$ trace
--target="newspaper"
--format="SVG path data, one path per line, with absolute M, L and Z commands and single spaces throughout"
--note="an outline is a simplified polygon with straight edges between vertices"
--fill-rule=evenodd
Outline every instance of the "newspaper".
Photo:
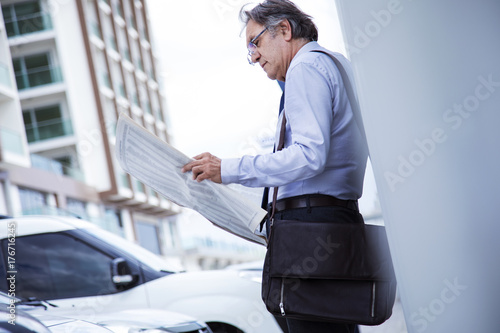
M 155 190 L 169 200 L 180 206 L 195 210 L 215 225 L 229 232 L 245 239 L 266 246 L 265 238 L 258 231 L 261 222 L 266 215 L 266 211 L 230 187 L 207 180 L 200 182 L 193 180 L 191 172 L 182 173 L 180 169 L 192 159 L 188 157 L 141 126 L 125 114 L 121 114 L 117 124 L 116 142 L 115 149 L 117 158 L 123 170 Z

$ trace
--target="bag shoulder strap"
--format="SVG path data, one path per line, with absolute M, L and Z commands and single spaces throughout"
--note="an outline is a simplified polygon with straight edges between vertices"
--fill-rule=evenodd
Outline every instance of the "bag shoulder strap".
M 319 49 L 315 49 L 311 52 L 318 52 L 323 53 L 329 56 L 334 62 L 341 75 L 344 85 L 346 92 L 348 96 L 355 120 L 360 131 L 362 137 L 365 143 L 367 142 L 366 135 L 363 124 L 359 103 L 356 95 L 354 92 L 354 85 L 351 79 L 344 66 L 339 59 L 335 56 L 333 52 L 329 52 L 325 50 Z
M 276 151 L 282 150 L 284 147 L 284 141 L 286 125 L 286 118 L 285 111 L 283 108 L 282 115 L 282 120 L 279 139 L 278 145 Z M 270 218 L 271 222 L 274 219 L 276 202 L 277 200 L 278 187 L 274 187 L 273 193 L 272 210 Z

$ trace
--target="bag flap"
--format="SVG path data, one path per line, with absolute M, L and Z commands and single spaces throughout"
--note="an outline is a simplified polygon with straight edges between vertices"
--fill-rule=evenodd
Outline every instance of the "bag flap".
M 317 278 L 367 280 L 391 280 L 395 278 L 390 252 L 384 227 L 364 224 L 298 221 L 288 220 L 275 220 L 272 227 L 272 232 L 268 250 L 270 258 L 270 276 L 277 277 Z

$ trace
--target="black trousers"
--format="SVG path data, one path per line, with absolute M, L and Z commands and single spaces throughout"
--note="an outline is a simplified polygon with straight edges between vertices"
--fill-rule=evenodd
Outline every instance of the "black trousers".
M 275 219 L 279 219 L 305 221 L 335 221 L 339 223 L 363 223 L 363 219 L 361 215 L 357 210 L 341 207 L 310 207 L 306 208 L 286 210 L 275 213 Z M 288 333 L 359 333 L 357 325 L 351 324 L 324 322 L 300 320 L 287 318 Z M 269 230 L 269 224 L 266 229 Z

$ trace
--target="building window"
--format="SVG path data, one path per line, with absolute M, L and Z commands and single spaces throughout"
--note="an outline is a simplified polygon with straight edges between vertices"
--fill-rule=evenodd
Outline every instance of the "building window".
M 142 83 L 139 83 L 139 89 L 140 93 L 141 103 L 143 110 L 146 113 L 152 115 L 152 110 L 151 105 L 148 94 L 148 90 L 146 85 Z
M 119 187 L 131 190 L 131 185 L 129 180 L 129 176 L 120 169 L 116 171 L 117 177 L 117 179 Z
M 113 100 L 104 96 L 103 95 L 101 99 L 103 102 L 103 110 L 105 122 L 106 130 L 108 136 L 113 137 L 116 135 L 116 125 L 117 119 L 116 112 L 116 108 Z
M 65 155 L 67 156 L 62 156 L 54 158 L 54 162 L 55 161 L 61 165 L 63 174 L 76 180 L 78 180 L 84 182 L 85 178 L 83 173 L 79 166 L 78 160 L 73 156 Z
M 27 215 L 35 214 L 39 214 L 43 212 L 43 208 L 47 206 L 47 202 L 46 193 L 30 189 L 23 188 L 19 188 L 19 196 L 21 204 L 22 214 Z
M 50 106 L 42 107 L 27 110 L 23 110 L 23 116 L 27 138 L 29 143 L 65 136 L 72 135 L 73 131 L 71 121 L 68 117 L 63 116 L 60 105 L 54 105 Z
M 132 39 L 131 42 L 132 53 L 133 61 L 136 67 L 142 71 L 144 72 L 144 65 L 142 57 L 140 52 L 140 48 L 139 41 L 134 39 Z
M 49 53 L 42 53 L 18 58 L 14 58 L 12 60 L 15 73 L 18 90 L 21 90 L 54 83 L 62 82 L 62 77 L 60 68 L 52 64 L 51 58 Z
M 139 244 L 143 247 L 156 254 L 160 255 L 161 253 L 159 240 L 158 233 L 158 229 L 157 225 L 151 223 L 136 221 L 135 226 L 137 236 Z
M 118 40 L 121 51 L 121 54 L 125 60 L 126 59 L 129 62 L 131 62 L 131 56 L 129 48 L 127 39 L 126 32 L 123 28 L 119 27 L 116 28 L 117 32 Z
M 88 17 L 87 22 L 89 26 L 89 30 L 91 34 L 97 37 L 102 40 L 102 35 L 100 27 L 98 22 L 98 15 L 96 9 L 96 5 L 94 0 L 90 0 L 88 1 L 87 2 L 87 11 Z
M 101 227 L 120 236 L 124 237 L 123 225 L 121 217 L 120 212 L 112 208 L 105 208 L 105 212 L 103 217 L 97 220 L 97 224 Z
M 138 180 L 134 178 L 134 190 L 139 193 L 144 194 L 146 193 L 145 185 Z
M 112 89 L 112 85 L 111 83 L 109 74 L 107 70 L 106 57 L 104 52 L 98 48 L 97 47 L 93 47 L 93 51 L 95 62 L 95 68 L 99 82 L 99 84 L 109 89 Z
M 115 87 L 114 88 L 115 94 L 124 98 L 128 98 L 127 97 L 122 77 L 122 73 L 120 67 L 118 63 L 112 60 L 110 62 L 111 75 L 111 79 Z
M 125 18 L 123 11 L 122 6 L 119 0 L 115 0 L 114 2 L 114 6 L 115 12 L 117 15 L 123 19 Z
M 3 16 L 8 37 L 13 37 L 46 30 L 52 30 L 52 25 L 49 13 L 43 10 L 40 1 L 25 1 L 9 5 L 2 6 Z
M 141 9 L 136 10 L 137 28 L 137 29 L 140 34 L 141 38 L 147 41 L 148 41 L 147 31 L 146 30 L 146 26 L 144 22 L 143 11 L 142 7 Z
M 103 25 L 102 27 L 104 31 L 104 36 L 106 40 L 108 47 L 109 47 L 115 51 L 118 51 L 118 48 L 114 32 L 113 23 L 113 21 L 111 17 L 107 15 L 102 15 L 101 17 L 101 21 Z
M 153 68 L 151 56 L 151 51 L 143 50 L 143 54 L 144 70 L 145 72 L 151 80 L 155 81 L 156 79 Z
M 87 205 L 85 202 L 75 199 L 71 198 L 67 198 L 66 203 L 66 209 L 69 213 L 77 216 L 84 219 L 88 219 L 87 209 Z

